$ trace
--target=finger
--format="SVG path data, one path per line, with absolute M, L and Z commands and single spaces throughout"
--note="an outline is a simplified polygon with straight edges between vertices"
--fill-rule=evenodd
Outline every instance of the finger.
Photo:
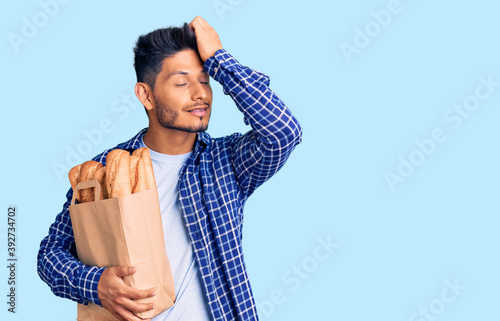
M 121 298 L 119 301 L 119 305 L 123 308 L 134 313 L 138 313 L 145 312 L 152 310 L 156 308 L 156 304 L 154 303 L 139 303 L 136 301 L 125 298 Z
M 119 320 L 130 321 L 128 320 L 137 321 L 143 321 L 143 320 L 134 315 L 132 312 L 120 306 L 117 306 L 115 311 L 117 315 L 113 314 L 119 318 Z
M 205 21 L 202 17 L 198 15 L 199 16 L 197 16 L 193 19 L 193 23 L 194 22 L 198 24 L 203 23 L 201 22 Z
M 112 271 L 115 275 L 120 277 L 130 275 L 135 273 L 137 269 L 135 268 L 137 267 L 129 266 L 120 266 L 116 267 L 110 268 L 114 270 Z
M 196 16 L 189 24 L 188 26 L 192 29 L 194 30 L 197 24 L 199 16 Z
M 136 300 L 139 299 L 143 299 L 155 296 L 156 294 L 156 288 L 153 288 L 144 290 L 136 289 L 132 287 L 128 287 L 125 297 Z
M 124 309 L 114 305 L 105 304 L 105 302 L 103 302 L 103 307 L 106 309 L 114 316 L 120 321 L 127 320 L 122 317 L 122 315 L 125 311 Z
M 200 26 L 204 26 L 206 25 L 206 21 L 200 16 L 197 16 L 195 19 L 195 21 L 196 25 Z
M 212 27 L 207 21 L 200 17 L 201 21 L 200 19 L 200 25 L 202 25 L 206 28 L 209 29 L 213 29 Z
M 207 30 L 212 29 L 213 29 L 207 21 L 205 20 L 200 16 L 197 16 L 190 22 L 189 27 L 194 30 L 197 28 L 202 28 Z

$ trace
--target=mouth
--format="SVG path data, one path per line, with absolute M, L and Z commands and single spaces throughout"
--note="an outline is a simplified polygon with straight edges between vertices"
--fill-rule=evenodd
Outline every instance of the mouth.
M 201 117 L 207 115 L 209 108 L 208 104 L 207 106 L 199 106 L 191 108 L 187 110 L 186 111 L 194 116 Z

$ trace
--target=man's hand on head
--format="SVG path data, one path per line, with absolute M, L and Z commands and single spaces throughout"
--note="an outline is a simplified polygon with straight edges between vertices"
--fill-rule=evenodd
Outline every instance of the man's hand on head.
M 136 268 L 127 266 L 120 266 L 116 267 L 111 267 L 104 270 L 99 280 L 98 287 L 98 295 L 101 302 L 102 306 L 112 313 L 116 317 L 120 320 L 125 320 L 146 321 L 135 316 L 133 313 L 144 312 L 151 310 L 155 308 L 154 304 L 150 303 L 138 303 L 134 300 L 147 298 L 155 295 L 154 289 L 144 290 L 139 290 L 126 285 L 123 280 L 123 276 L 131 275 L 136 272 Z
M 222 45 L 218 35 L 216 31 L 201 17 L 197 16 L 188 26 L 195 32 L 199 54 L 201 58 L 204 62 L 209 58 L 214 55 L 217 50 L 222 49 Z

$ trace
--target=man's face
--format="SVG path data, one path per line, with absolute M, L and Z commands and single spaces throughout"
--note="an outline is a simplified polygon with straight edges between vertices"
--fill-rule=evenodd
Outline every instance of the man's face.
M 203 63 L 196 52 L 192 50 L 183 50 L 172 56 L 164 59 L 162 69 L 158 75 L 153 93 L 155 102 L 155 106 L 153 112 L 155 112 L 159 122 L 163 127 L 188 132 L 201 132 L 207 129 L 211 111 L 212 95 L 212 91 L 209 81 L 209 76 L 203 69 Z

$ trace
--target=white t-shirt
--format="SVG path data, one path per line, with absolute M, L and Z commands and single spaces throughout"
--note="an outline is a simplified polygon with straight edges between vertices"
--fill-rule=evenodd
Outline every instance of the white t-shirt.
M 191 154 L 173 155 L 162 154 L 151 150 L 150 151 L 157 188 L 162 220 L 166 249 L 173 276 L 176 296 L 176 302 L 171 308 L 161 313 L 151 320 L 158 321 L 191 320 L 203 321 L 211 319 L 199 268 L 184 221 L 178 195 L 178 183 L 180 170 Z M 144 143 L 141 137 L 141 147 L 146 147 Z

